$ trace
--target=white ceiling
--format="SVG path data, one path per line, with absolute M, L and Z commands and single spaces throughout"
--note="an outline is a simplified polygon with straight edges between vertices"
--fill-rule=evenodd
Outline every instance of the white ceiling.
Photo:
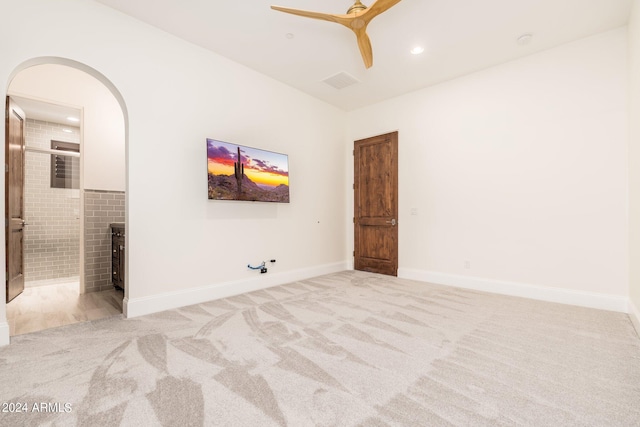
M 607 30 L 626 25 L 633 0 L 404 0 L 374 19 L 367 29 L 373 48 L 374 66 L 367 70 L 363 65 L 354 34 L 348 29 L 337 24 L 282 13 L 270 9 L 271 4 L 299 9 L 344 14 L 353 0 L 223 0 L 95 0 L 122 12 L 217 53 L 345 110 L 352 110 L 491 66 Z M 340 72 L 346 72 L 361 82 L 338 91 L 322 81 Z M 515 41 L 524 33 L 533 33 L 533 41 L 524 47 Z M 423 45 L 426 51 L 417 57 L 408 51 L 417 44 Z M 364 0 L 369 6 L 374 0 Z M 293 38 L 286 38 L 287 33 L 293 34 Z
M 66 125 L 71 128 L 78 128 L 78 122 L 71 121 L 67 118 L 72 117 L 79 119 L 81 118 L 81 111 L 78 109 L 61 105 L 44 102 L 28 98 L 12 95 L 13 99 L 24 112 L 27 118 Z

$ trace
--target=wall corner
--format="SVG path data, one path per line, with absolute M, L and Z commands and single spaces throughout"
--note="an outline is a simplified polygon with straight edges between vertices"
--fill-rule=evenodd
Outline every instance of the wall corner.
M 6 346 L 9 345 L 10 341 L 10 331 L 9 326 L 7 322 L 2 322 L 4 323 L 0 323 L 0 347 Z
M 629 315 L 631 322 L 632 323 L 639 338 L 640 338 L 640 312 L 636 306 L 634 304 L 632 300 L 629 300 L 629 310 L 628 308 Z

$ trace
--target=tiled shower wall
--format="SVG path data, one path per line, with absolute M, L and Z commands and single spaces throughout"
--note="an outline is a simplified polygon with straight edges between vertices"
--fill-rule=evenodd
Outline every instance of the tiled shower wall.
M 50 186 L 51 155 L 28 151 L 25 154 L 25 229 L 24 240 L 25 286 L 35 286 L 40 281 L 52 282 L 77 280 L 79 273 L 79 240 L 80 236 L 79 209 L 79 190 L 54 188 Z M 51 140 L 79 143 L 79 128 L 36 120 L 27 119 L 25 123 L 25 141 L 27 147 L 50 149 Z M 63 128 L 73 131 L 70 133 L 64 132 Z
M 112 289 L 111 276 L 111 235 L 110 224 L 118 222 L 125 223 L 125 193 L 121 192 L 94 190 L 84 190 L 85 240 L 85 292 L 91 292 Z

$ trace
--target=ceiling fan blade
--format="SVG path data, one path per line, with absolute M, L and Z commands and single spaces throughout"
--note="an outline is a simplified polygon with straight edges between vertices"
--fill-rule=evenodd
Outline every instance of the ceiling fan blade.
M 402 0 L 374 0 L 374 4 L 363 10 L 364 6 L 358 1 L 348 10 L 353 13 L 341 14 L 331 14 L 274 6 L 270 6 L 274 10 L 279 11 L 295 15 L 338 23 L 352 30 L 356 35 L 359 48 L 366 68 L 370 68 L 373 64 L 373 54 L 370 40 L 366 32 L 366 28 L 369 22 L 376 16 L 384 12 Z
M 336 15 L 317 12 L 303 10 L 288 8 L 277 6 L 271 6 L 271 9 L 295 15 L 316 19 L 328 21 L 342 24 L 343 23 L 339 16 Z
M 384 12 L 401 1 L 402 0 L 377 0 L 364 11 L 363 18 L 366 16 L 367 23 L 374 17 Z
M 362 29 L 355 31 L 357 38 L 358 45 L 361 53 L 362 58 L 367 69 L 373 65 L 373 55 L 371 43 L 364 27 Z

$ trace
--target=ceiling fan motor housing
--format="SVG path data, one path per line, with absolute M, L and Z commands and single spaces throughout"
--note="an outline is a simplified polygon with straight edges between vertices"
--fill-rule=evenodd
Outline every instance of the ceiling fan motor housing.
M 352 13 L 359 12 L 363 11 L 367 9 L 367 6 L 363 5 L 360 1 L 361 0 L 356 0 L 356 1 L 348 10 L 346 14 L 350 14 Z

